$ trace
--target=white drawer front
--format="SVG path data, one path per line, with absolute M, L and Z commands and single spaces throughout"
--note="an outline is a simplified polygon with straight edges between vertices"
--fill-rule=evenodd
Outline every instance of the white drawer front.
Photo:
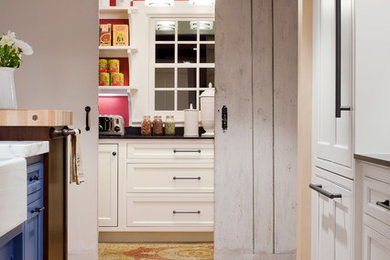
M 189 196 L 166 196 L 157 194 L 153 196 L 129 196 L 127 199 L 127 226 L 132 227 L 150 226 L 159 227 L 171 227 L 175 226 L 182 227 L 201 227 L 212 227 L 214 218 L 213 214 L 214 208 L 214 204 L 212 196 L 203 196 L 201 197 L 193 195 Z
M 214 188 L 214 169 L 213 164 L 127 164 L 127 192 L 213 192 Z
M 390 259 L 390 239 L 386 237 L 367 226 L 364 226 L 363 235 L 363 239 L 364 243 L 363 248 L 363 260 L 386 260 Z
M 195 160 L 204 159 L 213 160 L 214 156 L 214 145 L 211 143 L 199 142 L 201 143 L 187 142 L 157 142 L 151 143 L 131 142 L 127 144 L 127 157 L 129 162 L 139 162 L 141 163 L 146 162 L 163 163 L 176 162 L 174 163 L 182 162 L 186 162 Z
M 364 195 L 363 200 L 365 213 L 389 225 L 390 225 L 390 209 L 388 209 L 389 204 L 388 203 L 390 199 L 390 185 L 384 182 L 378 181 L 374 179 L 368 177 L 364 177 L 363 183 L 364 191 Z

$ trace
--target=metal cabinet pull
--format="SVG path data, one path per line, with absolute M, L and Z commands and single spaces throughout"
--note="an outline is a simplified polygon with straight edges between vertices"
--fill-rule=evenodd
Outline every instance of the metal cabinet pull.
M 323 189 L 322 190 L 322 185 L 318 185 L 310 184 L 309 187 L 314 190 L 327 197 L 331 199 L 338 198 L 342 198 L 342 195 L 340 194 L 333 194 Z
M 341 116 L 341 112 L 344 111 L 349 111 L 352 109 L 349 107 L 343 107 L 341 104 L 341 34 L 342 36 L 341 27 L 341 0 L 336 0 L 336 49 L 336 78 L 335 76 L 336 83 L 335 81 L 336 89 L 336 95 L 335 106 L 336 118 L 340 118 Z
M 201 153 L 201 150 L 178 150 L 176 149 L 172 152 L 177 153 Z
M 90 106 L 86 106 L 85 108 L 86 116 L 86 125 L 85 129 L 86 131 L 90 131 L 89 116 L 91 109 L 91 107 Z
M 383 202 L 378 201 L 377 203 L 376 201 L 376 205 L 377 205 L 384 208 L 388 210 L 390 210 L 390 200 L 387 200 Z
M 29 180 L 30 182 L 35 181 L 41 180 L 45 177 L 42 176 L 33 176 L 32 178 L 31 176 Z
M 196 211 L 179 211 L 173 210 L 173 214 L 200 214 L 201 212 L 200 210 Z
M 175 177 L 177 176 L 173 177 L 173 180 L 201 180 L 201 177 Z
M 31 211 L 32 214 L 35 213 L 41 212 L 46 209 L 44 208 L 46 207 L 41 207 L 43 208 L 36 208 L 32 210 Z
M 116 152 L 112 152 L 112 155 L 115 156 L 118 154 Z

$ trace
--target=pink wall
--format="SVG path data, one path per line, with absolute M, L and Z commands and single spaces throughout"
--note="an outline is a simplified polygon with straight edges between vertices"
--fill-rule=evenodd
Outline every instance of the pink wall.
M 99 98 L 99 115 L 120 115 L 124 118 L 125 122 L 125 126 L 129 126 L 129 108 L 128 97 L 126 96 L 120 96 L 108 97 L 102 96 L 100 97 Z

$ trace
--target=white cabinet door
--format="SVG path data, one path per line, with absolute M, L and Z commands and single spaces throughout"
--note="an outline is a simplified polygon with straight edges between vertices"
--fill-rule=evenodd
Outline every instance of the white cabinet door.
M 314 75 L 313 84 L 313 127 L 314 147 L 315 158 L 348 167 L 352 167 L 352 115 L 351 111 L 343 111 L 340 118 L 336 118 L 336 44 L 336 20 L 335 3 L 338 1 L 330 0 L 316 0 L 314 17 L 315 21 L 314 36 L 314 63 L 313 71 Z M 352 101 L 352 33 L 352 0 L 341 0 L 341 7 L 341 105 L 344 107 L 351 107 Z
M 390 258 L 390 238 L 388 238 L 379 233 L 367 226 L 364 226 L 363 235 L 363 242 L 364 240 L 363 248 L 364 246 L 363 253 L 363 260 L 389 260 Z
M 345 186 L 353 185 L 351 181 L 347 179 L 315 167 L 316 174 L 313 177 L 313 184 L 317 185 L 321 185 L 321 190 L 333 194 L 341 194 L 341 198 L 330 198 L 313 189 L 312 194 L 312 260 L 353 260 L 353 255 L 352 251 L 353 245 L 353 232 L 352 228 L 353 220 L 353 203 L 352 192 Z
M 99 144 L 99 161 L 98 176 L 99 189 L 98 191 L 99 195 L 98 199 L 99 201 L 98 210 L 99 222 L 99 226 L 117 226 L 117 194 L 118 185 L 117 181 L 118 175 L 118 146 L 115 144 Z

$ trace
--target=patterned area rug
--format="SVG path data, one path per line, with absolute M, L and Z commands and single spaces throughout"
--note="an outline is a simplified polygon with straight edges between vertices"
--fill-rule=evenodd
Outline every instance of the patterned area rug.
M 211 243 L 160 243 L 99 243 L 99 260 L 213 260 L 213 244 Z

